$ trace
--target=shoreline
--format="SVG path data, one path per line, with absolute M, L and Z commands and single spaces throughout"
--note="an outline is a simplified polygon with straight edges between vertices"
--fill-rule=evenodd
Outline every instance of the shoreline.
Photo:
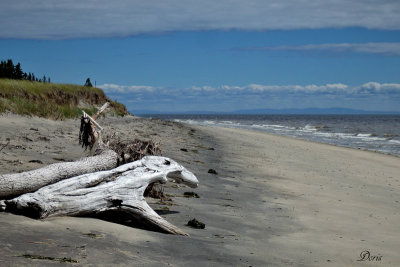
M 319 141 L 315 140 L 311 140 L 295 136 L 283 135 L 281 135 L 261 130 L 253 129 L 255 130 L 237 127 L 217 126 L 208 126 L 192 124 L 182 123 L 188 127 L 195 127 L 200 126 L 198 127 L 213 128 L 232 129 L 236 129 L 251 132 L 255 132 L 268 135 L 290 139 L 296 140 L 313 143 L 330 146 L 347 149 L 361 151 L 383 155 L 389 156 L 392 157 L 400 158 L 400 155 L 386 153 L 376 150 L 372 150 L 364 148 L 357 148 L 348 146 L 344 146 L 337 144 L 333 144 Z
M 342 121 L 342 115 L 328 115 L 328 120 L 322 119 L 324 115 L 299 115 L 298 122 L 290 115 L 260 115 L 261 117 L 254 115 L 243 115 L 244 117 L 234 115 L 226 118 L 222 115 L 215 115 L 216 117 L 209 115 L 202 117 L 199 115 L 176 117 L 162 116 L 160 114 L 159 118 L 191 125 L 195 125 L 217 127 L 236 128 L 269 133 L 275 135 L 292 137 L 297 139 L 329 144 L 338 146 L 371 151 L 400 157 L 400 144 L 399 133 L 395 125 L 398 125 L 398 116 L 394 115 L 389 115 L 394 121 L 385 128 L 373 114 L 363 119 L 363 115 L 352 115 L 348 117 L 353 119 Z M 354 121 L 353 116 L 357 116 L 362 120 L 358 122 Z M 372 116 L 372 123 L 367 119 Z M 381 116 L 383 121 L 385 115 L 375 115 Z M 275 116 L 280 117 L 277 120 Z
M 366 262 L 359 261 L 361 252 L 368 251 L 373 256 L 380 256 L 380 262 L 367 262 L 373 265 L 397 266 L 400 262 L 400 256 L 397 252 L 400 242 L 396 237 L 400 235 L 398 224 L 400 217 L 400 180 L 399 174 L 400 158 L 394 156 L 296 139 L 288 137 L 239 129 L 186 125 L 154 119 L 144 119 L 136 117 L 119 118 L 101 118 L 98 123 L 121 133 L 122 138 L 149 138 L 160 141 L 163 154 L 181 163 L 198 177 L 200 183 L 198 188 L 176 188 L 168 182 L 164 191 L 172 196 L 172 205 L 164 205 L 153 199 L 147 199 L 150 205 L 170 222 L 188 232 L 191 237 L 179 237 L 125 226 L 90 218 L 53 218 L 41 221 L 7 213 L 0 213 L 0 235 L 3 242 L 0 263 L 7 265 L 46 264 L 47 261 L 17 257 L 24 254 L 74 258 L 82 265 L 138 264 L 153 266 L 165 265 L 184 266 L 195 262 L 200 265 L 227 266 L 271 266 L 294 265 L 318 266 L 331 264 L 338 265 L 364 266 Z M 54 122 L 42 119 L 11 116 L 8 120 L 0 115 L 1 144 L 9 137 L 11 146 L 0 151 L 1 174 L 8 170 L 14 172 L 28 168 L 35 168 L 51 163 L 56 158 L 73 159 L 84 153 L 77 143 L 79 121 Z M 193 217 L 205 223 L 207 227 L 202 230 L 190 228 L 184 225 Z M 182 197 L 185 191 L 195 191 L 200 199 Z M 44 164 L 28 163 L 32 157 L 40 158 Z M 97 234 L 98 238 L 90 238 L 87 233 Z M 214 169 L 218 174 L 208 173 L 208 169 Z M 14 163 L 14 159 L 20 159 L 23 163 Z

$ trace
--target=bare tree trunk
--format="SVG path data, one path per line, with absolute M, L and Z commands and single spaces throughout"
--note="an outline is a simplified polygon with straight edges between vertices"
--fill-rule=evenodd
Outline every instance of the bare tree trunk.
M 100 153 L 99 155 L 83 158 L 77 161 L 71 162 L 56 163 L 35 170 L 19 173 L 8 174 L 0 175 L 0 199 L 8 199 L 25 193 L 32 192 L 44 186 L 60 181 L 60 180 L 83 174 L 88 173 L 115 168 L 117 165 L 118 155 L 112 150 L 107 149 Z
M 143 194 L 148 184 L 156 182 L 166 183 L 168 177 L 192 187 L 197 187 L 198 181 L 195 175 L 179 164 L 168 158 L 156 156 L 147 156 L 141 160 L 126 164 L 112 170 L 86 174 L 63 180 L 57 183 L 44 187 L 33 193 L 29 193 L 5 202 L 6 210 L 36 218 L 45 218 L 51 216 L 97 216 L 115 214 L 128 220 L 140 222 L 147 226 L 172 234 L 186 235 L 186 233 L 159 216 L 146 202 Z

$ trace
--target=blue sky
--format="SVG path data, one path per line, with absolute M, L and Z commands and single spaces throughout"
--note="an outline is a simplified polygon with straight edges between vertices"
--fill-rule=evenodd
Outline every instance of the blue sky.
M 52 82 L 83 84 L 88 77 L 106 92 L 109 97 L 123 103 L 133 112 L 146 110 L 165 112 L 206 111 L 228 111 L 252 109 L 325 108 L 337 107 L 384 111 L 400 111 L 400 1 L 337 0 L 333 1 L 319 0 L 255 0 L 241 1 L 237 0 L 201 1 L 188 0 L 144 1 L 55 1 L 2 0 L 0 15 L 0 56 L 2 60 L 10 58 L 21 63 L 24 71 L 51 77 Z

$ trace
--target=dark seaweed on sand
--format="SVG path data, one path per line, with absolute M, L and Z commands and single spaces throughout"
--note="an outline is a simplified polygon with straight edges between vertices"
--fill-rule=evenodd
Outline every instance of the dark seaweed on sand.
M 197 229 L 203 229 L 205 228 L 205 224 L 199 221 L 194 218 L 192 220 L 188 221 L 187 225 Z
M 194 192 L 184 192 L 184 196 L 188 198 L 200 198 L 198 194 Z
M 209 168 L 208 173 L 217 175 L 218 174 L 216 170 L 212 169 L 210 169 Z
M 79 136 L 79 144 L 83 146 L 81 147 L 85 147 L 85 151 L 86 150 L 88 146 L 91 151 L 92 148 L 94 143 L 95 137 L 94 139 L 93 132 L 91 126 L 90 120 L 89 119 L 82 116 L 81 118 L 81 122 Z

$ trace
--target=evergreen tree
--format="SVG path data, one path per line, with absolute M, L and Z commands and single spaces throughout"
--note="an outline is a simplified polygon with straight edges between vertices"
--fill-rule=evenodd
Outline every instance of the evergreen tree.
M 1 61 L 0 64 L 0 78 L 4 78 L 5 76 L 5 61 Z
M 30 73 L 23 72 L 21 66 L 22 65 L 18 62 L 16 66 L 11 59 L 8 59 L 0 62 L 0 78 L 16 79 L 21 80 L 37 81 L 44 82 L 50 82 L 50 78 L 45 76 L 45 75 L 40 79 L 36 77 L 35 77 L 34 73 L 28 72 Z M 90 79 L 89 83 L 91 87 Z
M 10 59 L 8 59 L 6 64 L 5 73 L 6 78 L 14 79 L 14 65 L 12 60 Z
M 20 65 L 19 61 L 15 67 L 13 77 L 14 75 L 14 79 L 22 80 L 23 78 L 23 72 L 21 68 L 21 63 Z
M 91 87 L 93 87 L 92 82 L 91 84 L 90 78 L 87 78 L 85 83 L 84 86 Z

